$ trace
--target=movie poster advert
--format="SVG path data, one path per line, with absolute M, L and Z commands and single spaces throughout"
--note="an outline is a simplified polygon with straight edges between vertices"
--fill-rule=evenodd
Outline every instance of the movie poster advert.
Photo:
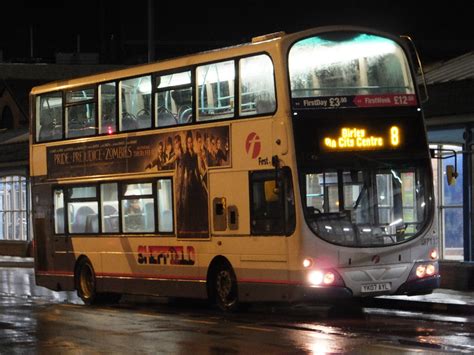
M 147 172 L 169 171 L 174 174 L 173 183 L 176 203 L 177 233 L 180 238 L 207 238 L 209 234 L 208 213 L 208 181 L 207 174 L 208 168 L 231 166 L 230 155 L 229 126 L 209 128 L 182 130 L 181 131 L 113 139 L 85 143 L 51 147 L 47 148 L 48 177 L 52 179 L 59 178 Z

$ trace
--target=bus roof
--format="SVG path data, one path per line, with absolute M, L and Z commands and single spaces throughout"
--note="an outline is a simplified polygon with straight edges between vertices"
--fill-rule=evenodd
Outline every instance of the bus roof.
M 183 56 L 165 59 L 150 63 L 140 64 L 121 69 L 117 69 L 91 75 L 56 81 L 37 86 L 32 88 L 31 94 L 35 95 L 47 92 L 62 90 L 75 87 L 91 85 L 101 82 L 106 82 L 124 78 L 138 76 L 157 71 L 162 71 L 185 67 L 216 60 L 220 60 L 229 57 L 240 56 L 249 53 L 268 51 L 272 48 L 276 48 L 281 41 L 291 42 L 297 39 L 320 33 L 338 31 L 362 31 L 381 35 L 396 40 L 396 37 L 370 28 L 351 26 L 339 25 L 337 26 L 326 26 L 313 28 L 288 34 L 282 31 L 258 36 L 252 38 L 251 42 L 190 54 Z
M 113 70 L 95 74 L 64 80 L 55 81 L 40 85 L 32 88 L 31 93 L 35 95 L 40 93 L 66 89 L 70 87 L 85 86 L 100 82 L 105 82 L 113 80 L 145 74 L 159 70 L 160 71 L 189 66 L 201 63 L 244 54 L 241 49 L 249 48 L 248 53 L 264 51 L 269 49 L 269 42 L 281 39 L 280 37 L 275 37 L 266 39 L 265 36 L 258 36 L 259 41 L 255 41 L 256 37 L 250 42 L 227 47 L 214 49 L 206 51 L 190 54 L 183 56 L 165 59 L 149 63 L 134 65 L 126 68 Z M 218 52 L 219 56 L 215 56 Z

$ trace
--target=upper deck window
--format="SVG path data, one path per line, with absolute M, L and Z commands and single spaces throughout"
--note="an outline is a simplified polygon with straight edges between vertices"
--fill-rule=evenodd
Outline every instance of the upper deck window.
M 193 113 L 193 90 L 191 80 L 191 70 L 165 75 L 160 75 L 156 77 L 155 107 L 156 126 L 161 127 L 189 123 L 192 121 Z
M 110 82 L 98 86 L 99 103 L 99 118 L 100 116 L 99 125 L 99 133 L 102 134 L 106 133 L 109 134 L 116 132 L 116 86 L 115 82 Z
M 242 58 L 237 61 L 232 60 L 199 66 L 196 70 L 197 86 L 197 121 L 202 121 L 233 118 L 236 114 L 241 117 L 274 113 L 276 106 L 274 70 L 271 58 L 266 53 Z M 238 94 L 236 92 L 235 81 L 238 80 Z M 238 111 L 236 106 L 238 100 Z
M 217 120 L 241 118 L 273 114 L 276 110 L 276 90 L 273 61 L 268 54 L 259 53 L 206 64 L 197 64 L 184 68 L 152 72 L 146 75 L 112 78 L 107 81 L 98 80 L 94 85 L 87 79 L 87 87 L 79 83 L 74 88 L 69 86 L 61 91 L 43 93 L 35 97 L 35 142 L 45 142 L 135 131 L 184 125 Z
M 291 48 L 289 54 L 289 69 L 293 107 L 297 109 L 306 108 L 355 107 L 411 105 L 416 105 L 414 85 L 405 54 L 399 45 L 390 39 L 370 34 L 345 32 L 343 33 L 332 33 L 306 38 L 295 43 Z M 324 97 L 337 98 L 335 106 L 328 101 L 311 99 Z
M 151 127 L 151 93 L 152 89 L 151 82 L 151 76 L 144 76 L 135 78 L 123 80 L 119 82 L 120 92 L 120 130 L 125 131 L 143 129 Z
M 234 117 L 234 93 L 235 71 L 235 62 L 232 60 L 197 67 L 198 103 L 198 111 L 197 120 L 202 121 L 229 118 Z
M 36 97 L 36 141 L 41 142 L 62 139 L 62 123 L 63 119 L 62 96 L 62 92 L 53 92 L 55 93 L 46 94 Z
M 66 137 L 68 138 L 75 137 L 90 136 L 95 134 L 97 129 L 95 94 L 95 88 L 88 88 L 79 90 L 71 91 L 66 92 L 66 108 L 65 112 L 66 122 Z
M 243 58 L 239 61 L 240 79 L 240 116 L 245 116 L 270 113 L 274 112 L 276 107 L 275 91 L 275 87 L 273 71 L 273 63 L 268 55 L 260 55 Z

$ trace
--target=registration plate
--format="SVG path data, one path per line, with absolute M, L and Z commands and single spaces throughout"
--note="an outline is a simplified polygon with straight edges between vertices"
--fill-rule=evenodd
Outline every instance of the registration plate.
M 379 292 L 387 291 L 391 290 L 391 283 L 387 282 L 385 283 L 378 283 L 366 284 L 361 286 L 361 291 L 362 293 Z

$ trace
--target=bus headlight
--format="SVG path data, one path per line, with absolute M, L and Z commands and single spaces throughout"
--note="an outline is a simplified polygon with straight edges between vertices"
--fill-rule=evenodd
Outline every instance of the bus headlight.
M 425 265 L 421 264 L 423 265 L 418 265 L 416 269 L 416 276 L 419 278 L 421 278 L 425 276 L 426 269 L 426 265 Z
M 435 275 L 439 272 L 438 267 L 438 263 L 436 262 L 417 262 L 413 267 L 411 272 L 408 278 L 409 282 L 411 280 L 421 279 L 427 277 L 429 277 Z
M 324 275 L 323 280 L 323 284 L 328 285 L 329 285 L 333 284 L 335 280 L 335 276 L 334 273 L 330 272 L 326 272 Z
M 308 268 L 312 266 L 313 264 L 313 260 L 310 258 L 305 258 L 303 261 L 303 266 L 304 268 Z
M 344 286 L 344 282 L 340 276 L 336 271 L 332 270 L 311 270 L 307 275 L 307 280 L 310 286 Z
M 324 276 L 323 277 L 323 272 L 318 270 L 315 270 L 308 273 L 308 282 L 313 286 L 318 286 L 322 284 Z
M 431 276 L 435 274 L 436 273 L 436 269 L 434 265 L 432 264 L 427 264 L 426 266 L 425 273 L 427 276 Z

